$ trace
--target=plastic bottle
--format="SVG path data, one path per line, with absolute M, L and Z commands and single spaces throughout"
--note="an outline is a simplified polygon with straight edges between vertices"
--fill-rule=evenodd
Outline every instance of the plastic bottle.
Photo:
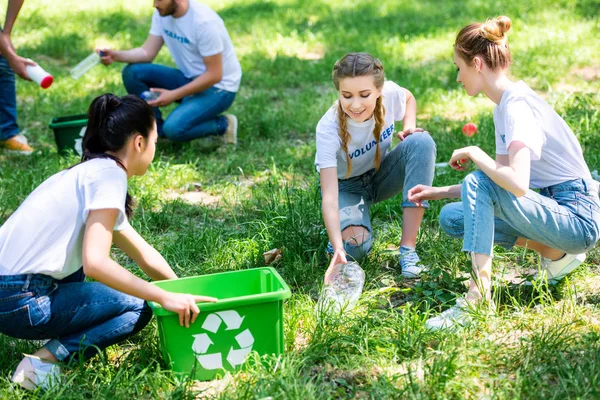
M 324 286 L 317 304 L 317 311 L 332 312 L 348 311 L 355 307 L 362 292 L 364 284 L 365 276 L 364 272 L 360 266 L 355 262 L 349 262 L 346 264 L 336 264 L 331 274 L 331 283 Z
M 104 52 L 101 51 L 98 55 L 95 51 L 69 71 L 73 79 L 77 79 L 83 75 L 96 65 L 100 63 L 101 58 L 99 57 L 104 56 Z
M 27 73 L 30 79 L 35 82 L 39 85 L 44 89 L 50 87 L 53 82 L 53 76 L 46 71 L 45 71 L 39 64 L 35 66 L 27 65 L 26 68 Z M 32 61 L 31 58 L 27 60 Z
M 159 96 L 160 98 L 160 93 L 154 92 L 147 90 L 149 91 L 144 91 L 139 97 L 146 101 L 151 101 L 156 100 Z

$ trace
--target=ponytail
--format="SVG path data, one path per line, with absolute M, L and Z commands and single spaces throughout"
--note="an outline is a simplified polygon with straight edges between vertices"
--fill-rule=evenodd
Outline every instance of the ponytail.
M 92 159 L 105 158 L 113 160 L 126 171 L 124 164 L 119 158 L 106 152 L 117 152 L 123 148 L 131 136 L 138 134 L 147 139 L 154 125 L 155 118 L 151 107 L 143 100 L 137 96 L 131 95 L 120 97 L 110 94 L 105 94 L 93 99 L 88 111 L 88 122 L 82 144 L 83 153 L 81 163 Z M 134 201 L 127 192 L 125 206 L 126 216 L 131 219 Z

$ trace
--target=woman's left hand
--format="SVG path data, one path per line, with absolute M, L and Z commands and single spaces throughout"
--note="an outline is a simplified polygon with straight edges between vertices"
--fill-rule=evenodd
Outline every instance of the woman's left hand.
M 453 169 L 461 171 L 465 170 L 465 164 L 470 161 L 474 161 L 474 155 L 479 151 L 480 151 L 479 147 L 475 146 L 466 147 L 454 150 L 450 160 L 449 159 L 449 164 Z
M 421 128 L 415 127 L 417 128 L 408 128 L 398 132 L 398 138 L 402 141 L 407 137 L 412 134 L 416 132 L 423 132 L 425 131 Z

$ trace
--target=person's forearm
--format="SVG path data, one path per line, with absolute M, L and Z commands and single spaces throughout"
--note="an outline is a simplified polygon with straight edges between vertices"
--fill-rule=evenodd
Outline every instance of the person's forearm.
M 145 251 L 143 263 L 140 264 L 140 268 L 151 278 L 154 280 L 177 279 L 177 276 L 161 254 L 156 250 L 151 247 Z
M 215 73 L 210 73 L 212 72 L 208 71 L 207 72 L 197 77 L 192 81 L 185 85 L 173 91 L 177 99 L 181 99 L 188 96 L 201 92 L 213 86 L 217 83 L 221 81 L 222 77 Z
M 8 2 L 5 22 L 3 28 L 4 34 L 10 37 L 14 24 L 21 8 L 25 0 L 8 0 Z
M 343 249 L 343 242 L 340 227 L 340 222 L 338 202 L 336 201 L 327 201 L 326 202 L 324 198 L 322 208 L 323 217 L 328 236 L 334 250 Z
M 449 199 L 454 198 L 461 198 L 461 189 L 462 185 L 458 184 L 456 185 L 441 187 L 439 188 L 441 196 L 440 198 L 442 199 L 447 198 Z
M 498 185 L 518 197 L 524 195 L 528 188 L 528 184 L 518 183 L 522 180 L 517 174 L 514 169 L 509 166 L 502 165 L 485 153 L 482 149 L 477 148 L 471 158 L 478 168 L 483 172 Z
M 161 303 L 164 296 L 165 291 L 156 286 L 149 283 L 133 274 L 121 266 L 110 258 L 106 258 L 98 265 L 88 265 L 84 264 L 84 273 L 91 278 L 116 290 L 126 294 L 149 301 L 153 301 Z
M 115 61 L 126 63 L 148 63 L 153 61 L 154 57 L 146 52 L 146 50 L 142 47 L 132 49 L 128 50 L 122 50 L 114 51 L 114 56 Z

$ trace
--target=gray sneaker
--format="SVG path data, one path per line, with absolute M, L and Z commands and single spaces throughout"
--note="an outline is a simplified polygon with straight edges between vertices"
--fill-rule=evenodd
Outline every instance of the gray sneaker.
M 403 277 L 410 279 L 414 279 L 419 278 L 425 267 L 421 264 L 420 259 L 415 249 L 410 248 L 402 246 L 399 251 L 399 264 L 401 268 L 401 273 Z
M 232 114 L 226 114 L 224 115 L 227 120 L 227 128 L 225 132 L 222 137 L 226 144 L 230 144 L 237 145 L 237 133 L 238 121 L 236 116 Z

